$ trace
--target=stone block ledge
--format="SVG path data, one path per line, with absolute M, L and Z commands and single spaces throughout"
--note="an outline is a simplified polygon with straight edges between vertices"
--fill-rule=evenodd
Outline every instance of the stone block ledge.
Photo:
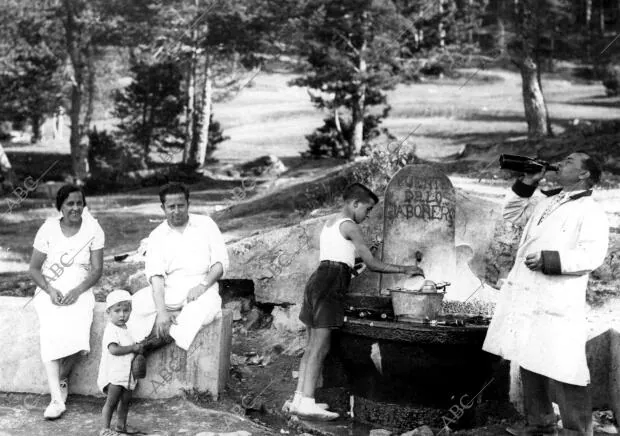
M 193 344 L 187 352 L 173 344 L 167 346 L 150 355 L 147 360 L 147 377 L 139 381 L 133 397 L 154 399 L 169 398 L 182 394 L 182 390 L 197 390 L 210 393 L 215 400 L 224 388 L 228 378 L 232 340 L 232 310 L 223 309 L 221 318 L 202 328 L 199 332 Z M 0 392 L 49 393 L 45 372 L 40 356 L 38 317 L 32 304 L 27 304 L 30 298 L 14 297 L 0 297 L 0 317 L 3 321 L 0 326 L 0 347 L 3 351 L 0 355 Z M 96 383 L 101 353 L 101 341 L 106 320 L 104 303 L 96 303 L 90 340 L 91 352 L 77 362 L 69 381 L 70 393 L 93 396 L 104 396 L 99 390 Z

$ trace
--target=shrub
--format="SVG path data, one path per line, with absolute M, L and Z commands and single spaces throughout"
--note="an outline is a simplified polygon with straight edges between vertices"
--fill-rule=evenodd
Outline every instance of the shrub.
M 350 139 L 353 133 L 352 121 L 339 117 L 341 131 L 337 130 L 334 115 L 324 119 L 324 124 L 310 135 L 306 135 L 309 145 L 309 154 L 315 158 L 325 157 L 346 158 L 350 155 Z M 366 114 L 364 118 L 363 135 L 364 146 L 362 146 L 361 155 L 365 155 L 369 142 L 383 134 L 389 136 L 387 129 L 379 127 L 382 119 L 386 117 L 391 107 L 387 106 L 381 115 Z
M 609 96 L 616 96 L 620 94 L 620 66 L 608 64 L 603 68 L 602 75 L 602 83 L 606 89 L 606 94 Z

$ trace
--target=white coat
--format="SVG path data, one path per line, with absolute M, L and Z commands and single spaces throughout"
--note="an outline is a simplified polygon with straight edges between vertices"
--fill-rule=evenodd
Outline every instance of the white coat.
M 589 273 L 603 263 L 608 247 L 609 228 L 607 218 L 602 208 L 588 195 L 565 200 L 539 224 L 540 217 L 553 199 L 537 192 L 531 197 L 520 197 L 511 191 L 507 196 L 504 211 L 504 218 L 518 225 L 525 226 L 516 256 L 515 263 L 502 287 L 494 315 L 483 346 L 484 350 L 515 362 L 520 366 L 531 371 L 568 384 L 584 386 L 590 382 L 585 349 L 587 337 L 586 316 L 586 290 Z M 524 263 L 526 256 L 543 250 L 556 251 L 559 256 L 561 274 L 546 274 L 541 271 L 532 271 Z

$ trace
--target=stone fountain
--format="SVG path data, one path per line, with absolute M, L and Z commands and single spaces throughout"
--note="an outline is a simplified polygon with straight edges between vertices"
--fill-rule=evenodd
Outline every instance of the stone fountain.
M 398 287 L 407 278 L 403 275 L 386 274 L 379 277 L 378 286 L 368 291 L 367 281 L 362 292 L 357 292 L 355 283 L 364 283 L 364 277 L 354 281 L 347 300 L 348 309 L 344 327 L 334 335 L 331 350 L 324 367 L 322 388 L 317 391 L 317 399 L 326 399 L 343 413 L 352 413 L 355 420 L 400 430 L 407 430 L 422 424 L 454 428 L 472 426 L 481 413 L 480 404 L 508 404 L 509 367 L 481 349 L 487 330 L 487 322 L 470 322 L 463 316 L 458 323 L 453 317 L 439 315 L 432 323 L 408 322 L 394 318 L 389 290 Z M 423 255 L 422 266 L 428 279 L 454 283 L 458 279 L 455 240 L 456 205 L 454 188 L 446 176 L 430 165 L 411 165 L 400 170 L 390 181 L 385 194 L 382 260 L 389 263 L 411 264 L 418 249 Z M 450 299 L 450 286 L 445 298 Z

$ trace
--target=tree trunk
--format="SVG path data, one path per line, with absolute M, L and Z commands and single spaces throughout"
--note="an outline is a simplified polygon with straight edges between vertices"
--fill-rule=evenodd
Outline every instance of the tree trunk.
M 438 27 L 439 45 L 440 49 L 444 49 L 445 47 L 445 31 L 443 27 L 443 21 L 442 23 L 443 18 L 442 15 L 444 11 L 443 8 L 443 3 L 442 5 L 443 0 L 438 0 L 438 6 L 439 14 L 440 18 L 438 23 Z
M 504 21 L 502 17 L 498 15 L 497 20 L 498 32 L 497 41 L 497 45 L 501 54 L 503 55 L 505 51 L 506 45 L 506 35 Z
M 520 69 L 522 80 L 522 93 L 526 120 L 528 127 L 528 137 L 533 138 L 545 137 L 549 134 L 547 114 L 544 98 L 540 84 L 539 70 L 534 53 L 541 50 L 536 50 L 538 38 L 538 22 L 540 18 L 536 16 L 536 0 L 521 0 L 516 17 L 516 37 L 519 38 L 515 51 L 511 53 L 512 60 Z
M 537 76 L 538 68 L 532 57 L 528 56 L 521 61 L 520 66 L 522 81 L 522 92 L 526 119 L 528 126 L 528 136 L 531 138 L 538 138 L 548 136 L 549 132 L 548 128 L 547 113 L 543 94 Z
M 81 184 L 89 177 L 88 152 L 88 145 L 85 140 L 83 126 L 81 125 L 80 118 L 82 111 L 82 102 L 84 83 L 84 62 L 81 48 L 78 41 L 82 35 L 78 35 L 79 29 L 76 21 L 73 0 L 64 0 L 65 12 L 66 14 L 64 22 L 66 45 L 71 65 L 72 73 L 71 81 L 72 83 L 70 96 L 71 104 L 69 116 L 71 124 L 70 143 L 70 147 L 72 163 L 73 175 L 77 184 Z
M 202 97 L 201 126 L 201 130 L 199 135 L 197 155 L 197 162 L 199 166 L 204 165 L 206 158 L 213 153 L 214 149 L 209 149 L 209 130 L 211 117 L 212 101 L 212 72 L 208 53 L 205 57 L 205 74 Z
M 32 132 L 31 141 L 32 144 L 35 144 L 41 141 L 42 137 L 41 128 L 42 121 L 42 117 L 39 115 L 34 115 L 31 119 Z
M 601 0 L 599 6 L 599 31 L 601 36 L 604 36 L 605 32 L 605 13 L 604 2 L 605 1 Z
M 359 86 L 353 98 L 352 111 L 352 131 L 350 145 L 349 159 L 352 159 L 360 155 L 361 149 L 363 145 L 364 112 L 366 88 L 366 84 L 362 82 Z M 365 59 L 366 41 L 364 41 L 360 50 L 359 51 L 359 70 L 360 76 L 364 76 L 367 70 L 367 67 Z
M 193 135 L 195 130 L 194 128 L 196 104 L 195 98 L 196 86 L 197 64 L 197 31 L 194 26 L 192 33 L 192 37 L 193 49 L 191 55 L 188 71 L 187 104 L 185 113 L 186 121 L 186 137 L 183 155 L 183 162 L 192 165 L 192 145 L 194 141 Z

